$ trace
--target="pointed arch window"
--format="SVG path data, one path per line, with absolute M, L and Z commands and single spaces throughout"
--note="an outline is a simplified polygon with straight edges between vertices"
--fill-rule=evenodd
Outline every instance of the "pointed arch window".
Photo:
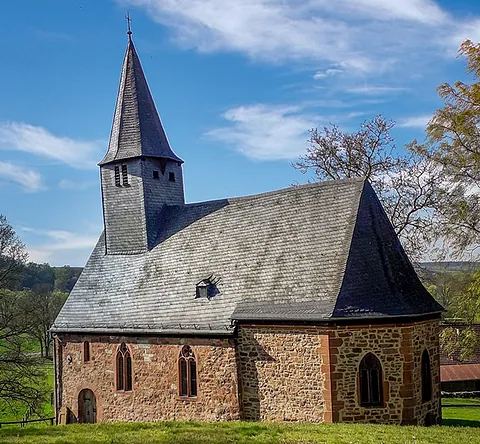
M 117 352 L 116 359 L 116 383 L 117 391 L 132 391 L 132 360 L 130 352 L 126 344 L 122 343 L 119 348 Z
M 422 354 L 421 363 L 422 388 L 422 402 L 427 402 L 431 400 L 432 396 L 432 385 L 431 370 L 430 359 L 428 351 L 425 349 Z
M 378 358 L 372 353 L 368 353 L 362 360 L 359 367 L 360 403 L 361 406 L 370 407 L 377 407 L 382 405 L 383 401 L 383 381 L 381 364 Z
M 178 361 L 179 377 L 179 396 L 187 398 L 193 398 L 197 397 L 197 376 L 196 361 L 194 353 L 190 346 L 186 345 L 181 350 Z

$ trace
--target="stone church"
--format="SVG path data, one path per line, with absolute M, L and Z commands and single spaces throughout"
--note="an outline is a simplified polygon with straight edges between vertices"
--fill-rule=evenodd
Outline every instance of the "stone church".
M 440 422 L 439 321 L 442 308 L 422 286 L 369 182 L 359 179 L 309 184 L 251 196 L 196 203 L 185 203 L 182 172 L 183 160 L 174 153 L 165 134 L 133 42 L 129 34 L 107 154 L 99 163 L 105 228 L 78 281 L 51 329 L 55 340 L 55 398 L 57 422 L 192 420 L 244 420 L 434 424 Z

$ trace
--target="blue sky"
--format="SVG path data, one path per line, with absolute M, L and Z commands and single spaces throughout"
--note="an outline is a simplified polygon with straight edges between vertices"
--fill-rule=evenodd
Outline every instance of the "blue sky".
M 423 139 L 423 129 L 433 111 L 441 105 L 435 90 L 440 83 L 466 79 L 464 62 L 456 57 L 458 46 L 465 38 L 480 41 L 480 3 L 473 0 L 444 1 L 420 0 L 116 0 L 27 0 L 2 3 L 3 41 L 0 74 L 0 212 L 6 216 L 26 245 L 32 261 L 83 266 L 103 227 L 97 162 L 102 158 L 107 147 L 126 40 L 125 10 L 131 13 L 134 40 L 172 148 L 183 159 L 186 197 L 189 202 L 260 193 L 308 180 L 290 165 L 307 147 L 308 129 L 333 123 L 353 132 L 362 121 L 379 113 L 398 122 L 393 133 L 399 148 L 414 138 Z

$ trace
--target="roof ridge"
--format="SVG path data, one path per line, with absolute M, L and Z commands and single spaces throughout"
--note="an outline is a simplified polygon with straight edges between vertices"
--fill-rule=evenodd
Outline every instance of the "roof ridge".
M 227 197 L 205 201 L 193 202 L 185 204 L 187 206 L 199 205 L 227 200 L 230 203 L 238 201 L 253 200 L 274 195 L 284 194 L 290 192 L 300 189 L 304 190 L 305 189 L 325 187 L 333 186 L 338 184 L 359 183 L 357 184 L 368 182 L 366 178 L 361 177 L 357 178 L 349 178 L 330 180 L 311 183 L 296 185 L 294 185 L 276 190 L 269 191 L 243 196 Z

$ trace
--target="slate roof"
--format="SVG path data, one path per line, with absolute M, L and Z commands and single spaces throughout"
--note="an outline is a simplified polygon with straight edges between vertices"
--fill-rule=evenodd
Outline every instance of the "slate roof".
M 171 159 L 178 162 L 184 162 L 172 151 L 161 122 L 152 97 L 137 53 L 131 38 L 129 38 L 123 64 L 113 123 L 108 150 L 105 156 L 98 165 L 103 165 L 114 161 L 143 156 Z
M 232 333 L 232 319 L 242 322 L 263 320 L 300 322 L 313 321 L 352 320 L 404 316 L 408 317 L 441 312 L 442 308 L 422 286 L 400 244 L 387 217 L 370 185 L 362 179 L 349 179 L 294 187 L 259 195 L 177 206 L 165 207 L 158 221 L 157 245 L 149 252 L 133 255 L 105 255 L 104 235 L 100 238 L 82 274 L 55 322 L 52 331 L 191 333 Z M 211 298 L 196 298 L 196 284 L 212 275 L 216 281 L 217 294 Z

